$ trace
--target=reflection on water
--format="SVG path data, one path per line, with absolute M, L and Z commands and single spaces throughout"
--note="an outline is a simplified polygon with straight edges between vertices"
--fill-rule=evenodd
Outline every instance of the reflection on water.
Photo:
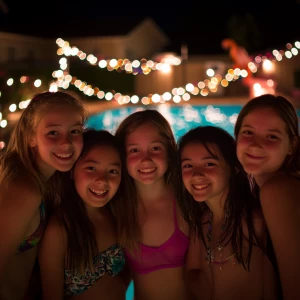
M 231 106 L 227 105 L 211 106 L 213 105 L 205 106 L 191 106 L 189 103 L 182 106 L 174 106 L 167 104 L 160 104 L 162 105 L 150 106 L 119 107 L 121 108 L 107 111 L 91 116 L 90 117 L 87 123 L 87 127 L 98 129 L 105 129 L 114 134 L 118 126 L 124 118 L 136 111 L 147 109 L 156 109 L 166 118 L 172 127 L 176 140 L 190 129 L 200 125 L 202 126 L 209 125 L 218 126 L 223 128 L 231 134 L 233 134 L 236 119 L 242 107 L 239 105 Z

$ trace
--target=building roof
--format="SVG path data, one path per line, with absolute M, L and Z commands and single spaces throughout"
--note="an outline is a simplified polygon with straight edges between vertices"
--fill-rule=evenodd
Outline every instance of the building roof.
M 27 35 L 46 38 L 69 37 L 100 36 L 122 36 L 127 34 L 146 18 L 141 17 L 127 18 L 125 19 L 120 17 L 118 18 L 114 18 L 94 20 L 83 19 L 81 20 L 77 18 L 64 24 L 46 20 L 43 22 L 32 20 L 26 20 L 26 22 L 19 20 L 15 20 L 14 22 L 3 19 L 0 23 L 0 31 Z

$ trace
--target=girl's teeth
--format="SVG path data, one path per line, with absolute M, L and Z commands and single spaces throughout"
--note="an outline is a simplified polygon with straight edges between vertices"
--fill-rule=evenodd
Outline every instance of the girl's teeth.
M 204 185 L 195 185 L 193 186 L 197 189 L 203 189 L 209 186 L 208 185 L 208 184 Z
M 140 170 L 140 172 L 145 173 L 149 173 L 155 170 L 155 168 L 151 168 L 153 169 L 144 169 Z
M 63 158 L 67 158 L 71 156 L 73 154 L 71 153 L 67 154 L 56 154 L 56 156 Z
M 104 190 L 98 191 L 99 190 L 90 189 L 92 192 L 98 195 L 102 195 L 106 193 L 107 191 L 108 190 Z

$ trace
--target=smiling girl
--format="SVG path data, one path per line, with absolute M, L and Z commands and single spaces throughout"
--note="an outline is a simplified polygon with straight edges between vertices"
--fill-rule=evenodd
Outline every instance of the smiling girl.
M 126 168 L 124 176 L 124 190 L 121 197 L 114 207 L 118 224 L 118 230 L 120 242 L 124 249 L 132 275 L 134 283 L 134 300 L 142 300 L 161 300 L 169 299 L 176 300 L 184 300 L 187 296 L 184 278 L 184 269 L 186 253 L 189 241 L 187 224 L 183 220 L 181 213 L 177 206 L 174 190 L 175 183 L 173 179 L 175 174 L 176 142 L 170 124 L 157 110 L 144 110 L 133 113 L 123 120 L 116 131 L 116 135 L 123 147 L 124 160 L 126 161 Z
M 37 246 L 43 234 L 45 223 L 45 207 L 44 198 L 47 184 L 51 188 L 51 179 L 57 170 L 62 172 L 69 171 L 79 156 L 82 148 L 82 128 L 87 116 L 81 100 L 75 95 L 63 92 L 45 92 L 35 96 L 23 112 L 19 120 L 13 129 L 8 145 L 2 154 L 0 160 L 0 238 L 1 242 L 0 251 L 0 300 L 23 299 L 28 286 L 37 255 Z
M 271 264 L 265 252 L 266 239 L 264 222 L 257 205 L 252 196 L 248 179 L 237 158 L 234 138 L 228 133 L 220 128 L 210 126 L 193 128 L 179 139 L 178 162 L 180 167 L 178 185 L 178 196 L 184 216 L 191 228 L 192 232 L 187 258 L 187 282 L 191 299 L 249 299 L 277 299 L 275 274 Z
M 110 202 L 115 200 L 121 180 L 122 165 L 119 150 L 119 146 L 115 137 L 106 131 L 89 130 L 83 134 L 84 144 L 82 152 L 71 173 L 71 178 L 65 178 L 63 182 L 65 192 L 62 196 L 61 203 L 56 212 L 50 220 L 45 232 L 39 253 L 43 295 L 43 299 L 57 299 L 71 298 L 92 300 L 94 299 L 121 300 L 125 299 L 126 284 L 120 275 L 125 263 L 124 253 L 117 243 L 116 225 L 110 209 Z
M 235 133 L 237 141 L 237 155 L 244 169 L 248 173 L 253 184 L 253 191 L 256 197 L 259 197 L 265 219 L 273 244 L 278 264 L 284 299 L 295 299 L 295 295 L 300 295 L 300 278 L 299 274 L 300 266 L 299 254 L 300 250 L 300 154 L 298 117 L 292 104 L 284 97 L 267 94 L 250 100 L 242 109 L 238 117 L 235 127 Z

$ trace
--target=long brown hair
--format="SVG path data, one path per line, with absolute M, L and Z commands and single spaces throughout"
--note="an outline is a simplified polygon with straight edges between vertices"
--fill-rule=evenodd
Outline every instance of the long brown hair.
M 148 110 L 138 111 L 130 115 L 121 122 L 116 132 L 116 136 L 119 140 L 122 146 L 122 152 L 123 160 L 126 161 L 126 155 L 125 146 L 126 140 L 129 134 L 142 125 L 148 123 L 153 124 L 158 130 L 163 139 L 167 149 L 168 161 L 168 168 L 164 176 L 166 183 L 172 186 L 174 184 L 176 151 L 176 143 L 172 129 L 167 120 L 158 111 L 149 109 Z M 140 238 L 140 232 L 137 215 L 137 201 L 138 197 L 134 182 L 133 180 L 124 167 L 125 170 L 123 174 L 122 197 L 115 202 L 113 208 L 118 224 L 118 236 L 120 245 L 132 252 L 138 247 L 138 242 Z

